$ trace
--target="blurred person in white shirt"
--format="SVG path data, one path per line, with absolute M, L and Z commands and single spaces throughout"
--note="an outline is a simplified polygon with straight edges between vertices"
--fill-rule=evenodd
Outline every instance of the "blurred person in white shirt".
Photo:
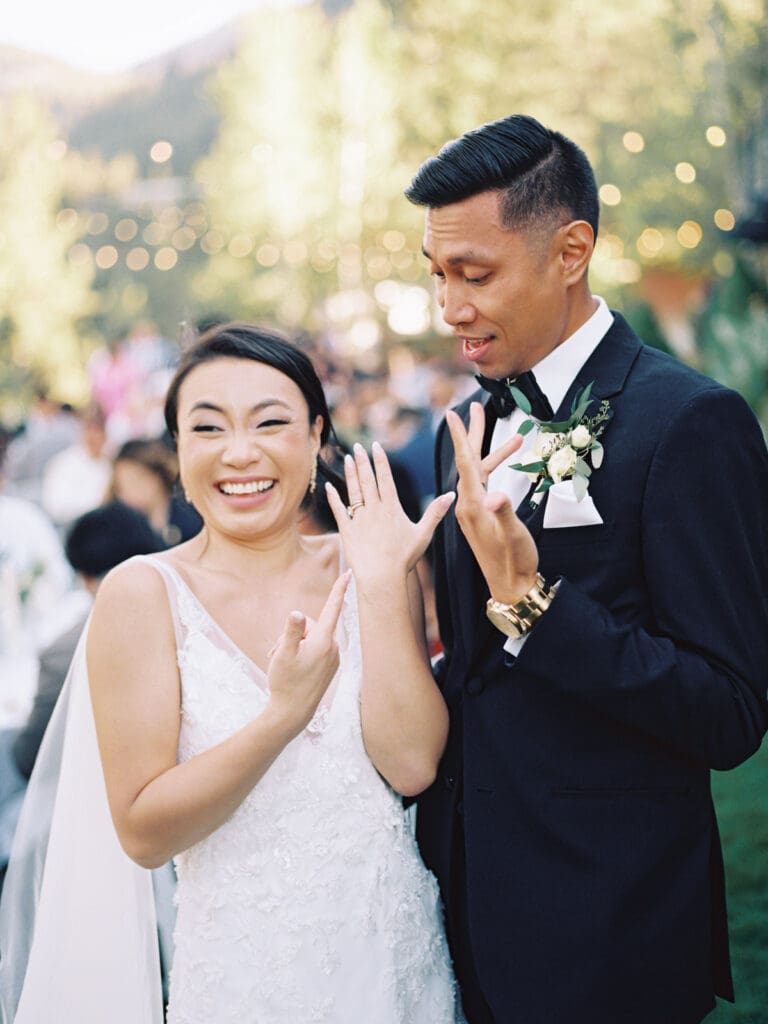
M 99 406 L 93 402 L 80 413 L 80 436 L 77 442 L 54 456 L 49 462 L 43 475 L 42 490 L 42 505 L 56 526 L 63 530 L 80 515 L 102 503 L 109 488 L 112 466 L 107 449 L 107 439 L 104 415 Z

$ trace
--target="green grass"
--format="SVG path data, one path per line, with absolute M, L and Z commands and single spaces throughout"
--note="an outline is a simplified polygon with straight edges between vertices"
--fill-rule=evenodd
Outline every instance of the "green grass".
M 726 868 L 732 963 L 736 993 L 736 1005 L 721 1002 L 705 1024 L 768 1024 L 768 802 L 768 742 L 748 762 L 731 772 L 713 774 L 713 789 L 723 845 Z

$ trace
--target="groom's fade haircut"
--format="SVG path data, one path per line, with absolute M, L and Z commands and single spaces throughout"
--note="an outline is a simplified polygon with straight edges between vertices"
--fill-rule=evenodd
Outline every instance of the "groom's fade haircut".
M 430 158 L 419 168 L 404 196 L 417 205 L 438 208 L 462 201 L 487 191 L 498 191 L 501 195 L 502 225 L 511 230 L 529 230 L 533 228 L 553 228 L 566 220 L 583 220 L 590 224 L 597 238 L 599 214 L 597 186 L 592 168 L 584 152 L 572 141 L 560 133 L 545 127 L 532 117 L 516 114 L 483 125 L 445 144 L 436 156 Z

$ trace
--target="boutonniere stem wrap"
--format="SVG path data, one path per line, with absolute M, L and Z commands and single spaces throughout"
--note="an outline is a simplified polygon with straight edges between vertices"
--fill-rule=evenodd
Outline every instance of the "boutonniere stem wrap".
M 526 473 L 535 485 L 530 502 L 535 508 L 551 486 L 570 479 L 578 502 L 586 496 L 592 472 L 602 465 L 604 453 L 600 438 L 612 416 L 609 402 L 603 399 L 595 415 L 589 417 L 588 410 L 595 400 L 591 398 L 593 381 L 586 388 L 579 390 L 573 399 L 570 416 L 565 421 L 539 421 L 532 417 L 530 403 L 520 390 L 510 384 L 510 391 L 517 404 L 529 418 L 518 429 L 519 434 L 526 435 L 535 427 L 539 427 L 532 448 L 519 455 L 520 461 L 510 467 Z

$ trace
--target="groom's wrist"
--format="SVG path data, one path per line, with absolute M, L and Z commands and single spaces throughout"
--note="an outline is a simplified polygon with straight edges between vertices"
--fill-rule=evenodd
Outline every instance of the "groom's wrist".
M 549 607 L 556 593 L 556 587 L 548 583 L 541 574 L 537 573 L 534 582 L 522 596 L 516 600 L 508 602 L 498 600 L 493 597 L 488 599 L 486 610 L 487 617 L 496 628 L 507 637 L 517 639 L 526 636 Z

